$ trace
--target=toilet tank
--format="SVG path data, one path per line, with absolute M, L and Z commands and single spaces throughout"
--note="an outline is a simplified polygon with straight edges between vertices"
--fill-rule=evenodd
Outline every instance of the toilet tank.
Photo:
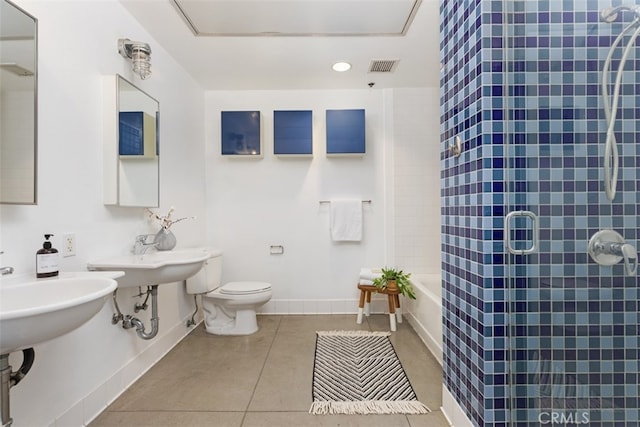
M 213 291 L 221 285 L 222 263 L 222 251 L 211 249 L 206 249 L 210 256 L 205 262 L 202 269 L 197 274 L 186 280 L 186 292 L 190 294 L 203 294 Z

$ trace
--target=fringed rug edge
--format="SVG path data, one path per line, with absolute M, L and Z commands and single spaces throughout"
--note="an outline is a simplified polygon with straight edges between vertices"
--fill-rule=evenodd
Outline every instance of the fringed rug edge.
M 318 331 L 316 332 L 318 336 L 390 336 L 392 332 L 386 331 L 377 331 L 355 330 L 335 330 L 333 331 Z
M 411 401 L 320 401 L 312 403 L 309 413 L 315 415 L 357 415 L 380 414 L 427 414 L 432 411 L 420 401 Z

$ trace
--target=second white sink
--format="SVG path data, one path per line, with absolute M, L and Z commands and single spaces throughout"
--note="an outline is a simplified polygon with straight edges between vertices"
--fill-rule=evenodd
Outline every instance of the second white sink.
M 177 250 L 151 252 L 141 255 L 124 255 L 92 261 L 87 264 L 87 269 L 95 271 L 123 271 L 125 275 L 117 279 L 118 287 L 152 286 L 184 280 L 196 274 L 202 267 L 210 255 L 205 249 L 181 249 Z

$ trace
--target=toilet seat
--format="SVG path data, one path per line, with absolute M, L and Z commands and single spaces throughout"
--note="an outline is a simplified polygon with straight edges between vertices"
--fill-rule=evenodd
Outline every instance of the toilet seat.
M 266 282 L 246 281 L 240 282 L 230 282 L 221 287 L 219 291 L 220 294 L 233 295 L 242 295 L 253 294 L 267 291 L 271 290 L 271 284 Z

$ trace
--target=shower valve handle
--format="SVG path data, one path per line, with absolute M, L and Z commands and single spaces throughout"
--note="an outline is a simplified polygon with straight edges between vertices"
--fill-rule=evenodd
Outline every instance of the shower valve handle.
M 637 269 L 638 265 L 638 255 L 636 249 L 631 245 L 626 243 L 621 246 L 621 252 L 624 259 L 625 271 L 628 276 L 632 276 L 636 274 Z
M 601 230 L 592 236 L 589 242 L 589 253 L 593 260 L 602 265 L 614 265 L 624 260 L 625 274 L 631 276 L 636 275 L 638 264 L 638 254 L 636 248 L 632 245 L 626 242 L 620 234 L 612 230 Z

